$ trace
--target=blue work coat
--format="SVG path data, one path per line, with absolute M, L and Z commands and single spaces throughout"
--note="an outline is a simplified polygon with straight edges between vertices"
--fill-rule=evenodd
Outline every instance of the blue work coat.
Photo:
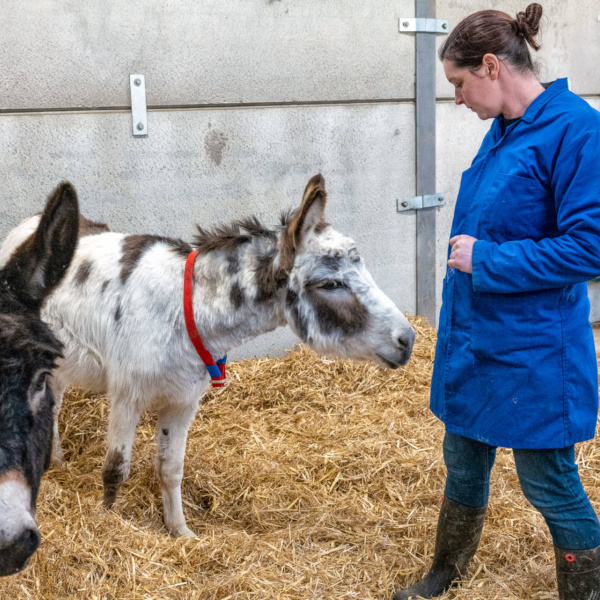
M 466 234 L 474 237 L 472 275 L 448 267 L 444 283 L 431 395 L 431 410 L 444 422 L 446 430 L 493 445 L 515 448 L 561 448 L 593 437 L 598 411 L 598 371 L 590 321 L 586 281 L 600 275 L 600 113 L 569 91 L 566 78 L 554 82 L 530 104 L 521 119 L 502 132 L 500 117 L 495 119 L 469 169 L 463 173 L 450 236 Z

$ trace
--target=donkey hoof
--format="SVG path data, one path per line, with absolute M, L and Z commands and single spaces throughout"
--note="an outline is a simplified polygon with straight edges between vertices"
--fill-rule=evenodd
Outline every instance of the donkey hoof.
M 111 509 L 116 501 L 117 491 L 116 489 L 106 489 L 105 487 L 103 499 L 103 504 L 106 509 Z
M 177 528 L 170 528 L 170 532 L 174 537 L 187 538 L 193 538 L 197 537 L 195 533 L 185 525 Z
M 57 449 L 53 447 L 51 454 L 50 466 L 54 469 L 58 469 L 63 468 L 66 464 L 65 457 L 62 448 Z

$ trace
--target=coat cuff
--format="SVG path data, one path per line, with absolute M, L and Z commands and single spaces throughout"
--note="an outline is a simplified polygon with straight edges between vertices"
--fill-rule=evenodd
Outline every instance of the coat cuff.
M 489 267 L 492 261 L 492 250 L 497 244 L 483 240 L 478 240 L 473 244 L 472 255 L 472 287 L 475 292 L 484 292 L 489 291 L 491 286 L 489 281 L 490 273 Z

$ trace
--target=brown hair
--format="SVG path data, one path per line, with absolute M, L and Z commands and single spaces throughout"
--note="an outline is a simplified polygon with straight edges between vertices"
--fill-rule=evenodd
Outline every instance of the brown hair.
M 439 54 L 440 60 L 452 60 L 458 68 L 476 69 L 481 66 L 483 57 L 487 53 L 494 54 L 521 72 L 534 70 L 527 43 L 536 51 L 540 47 L 535 38 L 539 31 L 539 25 L 542 14 L 541 4 L 532 3 L 514 19 L 504 12 L 493 10 L 485 10 L 474 13 L 461 21 L 450 34 L 440 49 Z

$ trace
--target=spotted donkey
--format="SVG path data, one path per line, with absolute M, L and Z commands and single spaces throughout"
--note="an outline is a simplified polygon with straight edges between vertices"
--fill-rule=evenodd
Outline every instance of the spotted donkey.
M 74 253 L 77 241 L 78 206 L 75 191 L 66 183 L 58 187 L 51 196 L 32 236 L 13 253 L 9 262 L 0 272 L 0 576 L 10 575 L 23 569 L 39 545 L 40 537 L 35 518 L 36 500 L 42 474 L 49 464 L 52 432 L 53 397 L 47 382 L 50 371 L 54 368 L 62 347 L 47 325 L 40 320 L 40 307 L 49 293 L 60 281 L 67 269 Z
M 69 383 L 94 391 L 107 391 L 111 402 L 108 430 L 108 446 L 103 476 L 105 505 L 112 506 L 119 487 L 128 477 L 135 430 L 141 413 L 150 408 L 157 410 L 157 469 L 160 481 L 166 526 L 174 536 L 193 535 L 186 525 L 181 502 L 181 486 L 187 432 L 210 380 L 187 334 L 182 306 L 184 265 L 192 247 L 181 241 L 150 235 L 126 235 L 119 233 L 103 233 L 82 238 L 68 276 L 49 301 L 43 314 L 65 346 L 65 356 L 52 380 L 56 397 L 60 399 Z M 393 369 L 409 361 L 415 333 L 403 314 L 375 284 L 351 239 L 344 237 L 323 220 L 326 196 L 322 175 L 317 175 L 308 182 L 300 208 L 275 229 L 267 229 L 254 217 L 206 231 L 200 228 L 194 244 L 199 253 L 193 271 L 193 317 L 206 347 L 216 358 L 258 335 L 288 324 L 302 340 L 318 352 L 375 362 Z M 0 262 L 27 236 L 27 221 L 17 228 L 0 252 Z M 62 458 L 59 443 L 53 449 L 56 459 Z

